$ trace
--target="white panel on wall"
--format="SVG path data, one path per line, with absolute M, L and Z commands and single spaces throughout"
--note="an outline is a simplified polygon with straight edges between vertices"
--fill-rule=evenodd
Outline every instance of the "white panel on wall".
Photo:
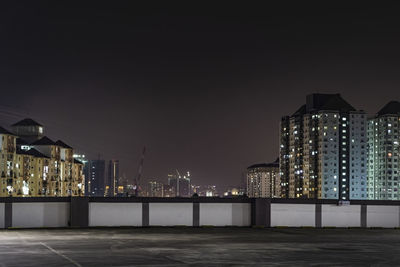
M 4 228 L 6 226 L 4 225 L 5 219 L 5 203 L 0 203 L 0 229 Z
M 169 226 L 180 225 L 193 226 L 193 203 L 149 203 L 149 225 L 152 226 L 160 225 L 161 226 Z
M 392 206 L 372 205 L 368 205 L 367 208 L 367 227 L 399 227 L 399 206 Z
M 322 227 L 327 226 L 327 227 L 331 226 L 336 227 L 361 227 L 361 205 L 354 205 L 342 206 L 323 204 L 322 207 Z
M 15 227 L 25 228 L 38 227 L 67 227 L 70 215 L 70 204 L 62 202 L 34 202 L 30 203 L 12 203 L 12 226 Z
M 250 222 L 251 214 L 250 215 L 251 207 L 249 203 L 200 203 L 200 225 L 226 226 L 249 226 Z
M 271 203 L 271 226 L 286 226 L 293 227 L 310 226 L 315 227 L 315 204 L 285 204 Z
M 232 225 L 235 226 L 250 226 L 251 224 L 251 204 L 249 203 L 233 203 L 232 206 Z
M 112 203 L 100 202 L 96 203 L 92 202 L 93 203 L 89 203 L 89 226 L 142 226 L 142 203 Z
M 200 225 L 206 225 L 221 226 L 232 225 L 232 203 L 200 203 Z

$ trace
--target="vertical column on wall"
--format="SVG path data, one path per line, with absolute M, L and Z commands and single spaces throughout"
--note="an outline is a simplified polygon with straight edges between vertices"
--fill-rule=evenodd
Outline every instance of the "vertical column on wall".
M 88 227 L 89 225 L 89 198 L 87 197 L 71 197 L 70 210 L 70 226 L 73 227 Z
M 317 228 L 321 228 L 322 226 L 322 204 L 318 203 L 317 203 L 315 207 L 315 227 Z
M 251 206 L 251 222 L 252 226 L 257 226 L 270 227 L 271 225 L 271 199 L 261 198 L 254 198 L 256 199 L 252 199 Z
M 198 200 L 199 199 L 194 199 L 193 204 L 193 227 L 199 227 L 200 225 L 200 204 Z
M 398 206 L 398 227 L 400 227 L 400 206 Z
M 142 202 L 142 227 L 148 227 L 149 225 L 149 202 Z
M 4 228 L 8 228 L 12 227 L 12 199 L 11 197 L 6 199 L 4 209 Z
M 367 226 L 367 205 L 364 204 L 362 205 L 361 206 L 360 223 L 360 227 L 362 228 L 366 228 Z

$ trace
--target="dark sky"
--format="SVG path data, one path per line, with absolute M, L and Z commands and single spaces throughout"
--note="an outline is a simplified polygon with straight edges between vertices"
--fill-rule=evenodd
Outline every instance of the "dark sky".
M 278 156 L 279 122 L 281 116 L 293 113 L 305 100 L 305 95 L 312 92 L 339 93 L 354 106 L 371 114 L 375 113 L 390 100 L 400 100 L 400 19 L 397 6 L 388 6 L 384 9 L 346 5 L 346 9 L 333 6 L 294 6 L 287 3 L 281 6 L 229 5 L 192 5 L 175 4 L 171 1 L 155 2 L 145 1 L 148 5 L 132 5 L 131 1 L 86 4 L 56 1 L 9 1 L 8 5 L 0 4 L 0 123 L 5 126 L 27 115 L 46 125 L 46 134 L 53 139 L 60 139 L 92 158 L 96 158 L 99 152 L 104 159 L 115 158 L 120 159 L 122 172 L 131 177 L 135 176 L 142 147 L 147 147 L 143 178 L 165 180 L 167 173 L 177 168 L 182 171 L 191 170 L 194 184 L 238 185 L 245 167 L 253 163 L 273 161 Z

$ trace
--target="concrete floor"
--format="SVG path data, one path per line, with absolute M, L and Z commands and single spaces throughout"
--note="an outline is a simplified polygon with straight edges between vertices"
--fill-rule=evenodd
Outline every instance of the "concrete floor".
M 108 229 L 66 229 L 44 230 L 0 230 L 0 266 L 139 266 L 143 265 L 156 266 L 241 266 L 247 265 L 260 266 L 282 265 L 291 266 L 400 266 L 400 230 L 392 229 L 296 229 L 292 228 L 278 229 L 223 228 L 112 228 Z

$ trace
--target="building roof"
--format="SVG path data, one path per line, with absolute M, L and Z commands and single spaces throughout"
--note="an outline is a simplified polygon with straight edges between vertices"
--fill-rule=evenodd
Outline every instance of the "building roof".
M 294 113 L 290 116 L 301 116 L 305 114 L 324 110 L 327 111 L 336 111 L 343 112 L 356 111 L 356 109 L 343 99 L 340 94 L 311 94 L 306 96 L 306 104 L 303 105 Z
M 306 113 L 306 106 L 305 104 L 301 106 L 296 112 L 291 115 L 293 116 L 298 116 L 302 115 Z
M 4 128 L 0 126 L 0 134 L 15 135 Z
M 45 136 L 40 139 L 32 143 L 31 145 L 55 145 L 54 141 L 53 141 L 46 136 Z
M 23 139 L 19 137 L 16 139 L 16 143 L 17 147 L 19 145 L 29 145 L 30 143 Z
M 268 163 L 264 163 L 254 164 L 248 167 L 247 169 L 264 168 L 273 167 L 277 167 L 278 169 L 279 165 L 279 158 L 277 158 L 274 162 Z
M 333 110 L 343 112 L 355 111 L 357 110 L 353 107 L 346 101 L 342 98 L 340 94 L 310 94 L 312 95 L 307 95 L 306 102 L 307 113 L 314 111 L 327 110 Z
M 42 125 L 30 118 L 26 118 L 22 120 L 17 122 L 18 123 L 16 123 L 11 126 L 42 126 Z
M 63 142 L 64 141 L 58 140 L 55 142 L 55 145 L 57 145 L 64 148 L 72 149 L 72 147 L 71 147 Z
M 29 149 L 30 150 L 26 150 L 20 149 L 18 146 L 17 149 L 16 153 L 18 154 L 27 155 L 28 155 L 36 157 L 45 158 L 49 158 L 49 157 L 43 154 L 37 150 L 33 148 Z
M 84 164 L 80 161 L 74 158 L 74 163 L 78 164 L 82 164 L 82 165 Z
M 380 115 L 378 116 L 391 114 L 396 115 L 400 115 L 400 102 L 396 101 L 391 101 L 388 103 L 376 114 Z
M 31 155 L 35 157 L 45 158 L 49 158 L 49 157 L 43 154 L 37 150 L 33 148 L 31 148 L 31 149 L 27 151 Z

